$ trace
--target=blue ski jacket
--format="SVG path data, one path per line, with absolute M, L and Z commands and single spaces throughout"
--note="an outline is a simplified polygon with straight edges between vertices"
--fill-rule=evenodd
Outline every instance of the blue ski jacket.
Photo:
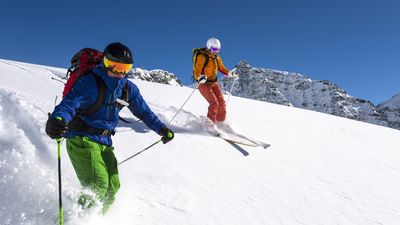
M 93 68 L 93 73 L 83 76 L 75 83 L 70 91 L 55 109 L 51 117 L 62 117 L 68 124 L 76 114 L 79 109 L 86 109 L 92 105 L 97 101 L 98 93 L 98 89 L 94 75 L 95 76 L 100 76 L 104 81 L 106 85 L 106 97 L 104 105 L 96 112 L 90 115 L 77 115 L 85 122 L 92 127 L 101 129 L 114 130 L 118 122 L 121 108 L 115 106 L 114 104 L 117 98 L 122 97 L 122 90 L 126 82 L 128 82 L 129 109 L 135 116 L 143 121 L 147 126 L 158 134 L 159 134 L 162 129 L 166 127 L 151 110 L 141 95 L 137 86 L 126 78 L 121 79 L 109 77 L 106 71 L 100 67 Z M 112 143 L 111 136 L 97 135 L 82 131 L 68 131 L 65 137 L 70 138 L 76 136 L 85 136 L 94 141 L 111 147 Z

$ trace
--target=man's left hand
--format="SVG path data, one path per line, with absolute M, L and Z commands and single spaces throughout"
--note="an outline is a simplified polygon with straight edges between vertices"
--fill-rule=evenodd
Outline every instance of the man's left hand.
M 161 139 L 164 144 L 165 144 L 170 141 L 174 138 L 174 132 L 168 128 L 166 127 L 161 130 L 160 134 L 162 137 Z

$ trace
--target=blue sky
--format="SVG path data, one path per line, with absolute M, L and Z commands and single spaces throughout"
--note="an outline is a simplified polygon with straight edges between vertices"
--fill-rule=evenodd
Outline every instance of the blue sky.
M 190 84 L 192 74 L 191 55 L 192 48 L 204 46 L 208 37 L 218 37 L 222 44 L 221 56 L 226 66 L 231 69 L 241 60 L 246 60 L 253 66 L 301 73 L 316 80 L 330 80 L 337 84 L 351 95 L 365 99 L 377 104 L 400 92 L 400 1 L 344 0 L 331 1 L 323 0 L 294 0 L 200 1 L 74 1 L 16 1 L 2 3 L 0 10 L 1 31 L 0 38 L 0 58 L 67 68 L 71 56 L 82 47 L 92 47 L 102 49 L 110 42 L 119 41 L 126 44 L 132 49 L 135 59 L 134 66 L 149 69 L 163 69 L 175 73 L 184 84 Z

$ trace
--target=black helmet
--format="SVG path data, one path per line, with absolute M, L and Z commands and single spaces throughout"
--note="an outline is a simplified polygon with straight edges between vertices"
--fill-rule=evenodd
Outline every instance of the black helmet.
M 132 53 L 128 47 L 118 42 L 116 42 L 108 45 L 104 50 L 104 56 L 108 59 L 115 62 L 118 62 L 126 64 L 133 64 L 133 58 Z

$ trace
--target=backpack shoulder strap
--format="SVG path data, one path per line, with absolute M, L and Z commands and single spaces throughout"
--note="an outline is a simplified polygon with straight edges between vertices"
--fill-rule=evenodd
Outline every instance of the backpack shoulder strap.
M 202 72 L 204 75 L 204 71 L 206 67 L 208 64 L 209 60 L 209 56 L 205 54 L 204 53 L 205 57 L 205 61 L 203 65 Z
M 219 64 L 218 66 L 218 62 L 219 54 L 218 53 L 214 55 L 213 58 L 216 69 L 218 70 Z
M 128 82 L 127 80 L 123 88 L 121 99 L 127 102 L 129 101 L 129 93 L 128 86 Z
M 85 110 L 84 109 L 81 113 L 84 115 L 89 115 L 94 113 L 100 109 L 103 104 L 104 106 L 106 95 L 106 85 L 102 78 L 99 76 L 95 76 L 94 74 L 94 78 L 95 78 L 98 91 L 98 95 L 97 99 L 95 103 Z
M 207 53 L 205 48 L 201 48 L 200 50 L 199 48 L 196 54 L 195 60 L 195 64 L 197 63 L 197 59 L 198 55 L 202 54 L 203 55 L 205 56 L 205 61 L 202 68 L 201 72 L 204 73 L 204 70 L 208 64 L 209 60 L 209 57 Z
M 121 97 L 119 97 L 115 103 L 114 102 L 115 107 L 119 108 L 123 108 L 125 106 L 129 106 L 129 97 L 128 80 L 124 85 L 122 89 Z M 118 99 L 119 99 L 125 102 L 126 103 L 119 102 Z

